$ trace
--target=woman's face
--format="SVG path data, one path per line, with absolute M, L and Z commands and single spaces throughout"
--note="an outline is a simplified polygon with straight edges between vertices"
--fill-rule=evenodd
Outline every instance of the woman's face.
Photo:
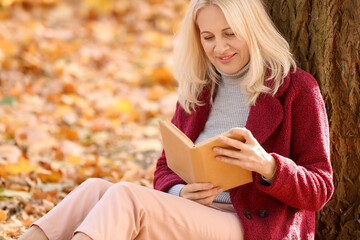
M 201 43 L 206 54 L 211 63 L 218 69 L 223 72 L 229 74 L 235 73 L 242 69 L 249 61 L 250 57 L 248 46 L 244 39 L 237 37 L 229 26 L 221 9 L 216 5 L 207 5 L 199 10 L 197 16 L 197 24 L 199 28 Z

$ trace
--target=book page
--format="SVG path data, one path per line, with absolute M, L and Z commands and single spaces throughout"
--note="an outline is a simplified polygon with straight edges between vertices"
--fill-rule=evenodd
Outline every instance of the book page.
M 191 139 L 186 135 L 179 129 L 170 121 L 168 120 L 164 121 L 160 120 L 159 124 L 164 126 L 165 127 L 175 135 L 183 141 L 186 145 L 190 147 L 194 147 L 195 146 Z
M 190 151 L 193 147 L 193 143 L 187 138 L 182 137 L 185 134 L 179 134 L 179 132 L 175 130 L 174 125 L 169 125 L 164 121 L 160 121 L 159 125 L 161 134 L 168 167 L 184 180 L 188 183 L 194 182 L 194 175 L 193 166 L 191 158 L 191 153 Z

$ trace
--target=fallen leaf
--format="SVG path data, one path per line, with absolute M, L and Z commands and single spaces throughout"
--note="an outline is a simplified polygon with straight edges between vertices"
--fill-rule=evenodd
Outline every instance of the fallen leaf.
M 5 165 L 4 164 L 4 169 L 7 174 L 14 175 L 21 173 L 29 173 L 35 171 L 37 168 L 38 167 L 29 163 L 28 159 L 21 157 L 20 157 L 18 161 L 18 163 L 12 164 L 14 163 L 9 163 Z
M 23 221 L 22 225 L 26 227 L 30 227 L 33 222 L 35 222 L 29 217 L 27 218 Z
M 37 176 L 41 179 L 42 183 L 52 183 L 57 182 L 61 179 L 62 175 L 61 169 L 56 171 L 47 171 L 43 173 L 37 173 Z
M 154 68 L 150 76 L 152 83 L 157 84 L 168 86 L 173 86 L 175 83 L 175 81 L 172 75 L 167 68 Z
M 120 118 L 125 121 L 136 121 L 138 115 L 136 111 L 133 106 L 132 102 L 129 100 L 125 100 L 127 99 L 123 100 L 120 100 L 114 105 L 105 110 L 104 114 L 105 114 L 106 117 L 111 118 Z
M 6 221 L 7 219 L 7 217 L 8 211 L 5 211 L 0 209 L 0 222 Z

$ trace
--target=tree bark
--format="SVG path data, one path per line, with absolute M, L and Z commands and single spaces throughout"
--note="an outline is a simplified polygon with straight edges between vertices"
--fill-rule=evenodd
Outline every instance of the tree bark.
M 360 239 L 360 97 L 359 85 L 360 73 L 360 0 L 264 0 L 269 12 L 275 24 L 289 42 L 292 50 L 299 66 L 313 75 L 318 81 L 326 106 L 329 119 L 331 148 L 331 158 L 334 174 L 335 192 L 329 203 L 317 214 L 316 239 Z

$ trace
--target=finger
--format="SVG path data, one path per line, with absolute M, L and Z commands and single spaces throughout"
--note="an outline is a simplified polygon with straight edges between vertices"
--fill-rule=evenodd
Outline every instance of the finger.
M 219 147 L 215 147 L 214 146 L 213 151 L 219 154 L 220 155 L 228 156 L 229 157 L 234 158 L 238 158 L 242 155 L 241 154 L 240 150 L 235 150 L 224 148 Z
M 217 188 L 219 187 L 208 190 L 201 191 L 195 192 L 190 192 L 183 196 L 186 198 L 192 200 L 199 200 L 208 198 L 214 196 L 216 196 L 222 192 L 221 188 Z
M 246 161 L 242 161 L 241 158 L 233 158 L 221 155 L 217 156 L 216 155 L 216 160 L 220 160 L 219 161 L 234 165 L 239 166 L 245 169 L 252 171 L 252 169 L 250 167 L 248 162 Z
M 243 136 L 245 138 L 245 142 L 247 142 L 255 139 L 252 134 L 251 131 L 245 128 L 233 128 L 229 130 L 230 134 L 239 135 Z
M 201 204 L 206 206 L 210 206 L 212 202 L 213 202 L 216 197 L 217 196 L 213 196 L 206 198 L 195 201 Z
M 194 200 L 195 201 L 204 205 L 209 206 L 214 200 L 222 191 L 221 191 L 217 192 L 217 193 L 205 198 Z
M 208 190 L 213 188 L 213 185 L 210 183 L 190 183 L 192 184 L 188 184 L 183 187 L 187 189 L 185 190 L 188 192 L 194 192 Z
M 245 148 L 246 144 L 239 140 L 224 136 L 221 136 L 217 139 L 221 142 L 225 144 L 240 150 L 244 148 Z

